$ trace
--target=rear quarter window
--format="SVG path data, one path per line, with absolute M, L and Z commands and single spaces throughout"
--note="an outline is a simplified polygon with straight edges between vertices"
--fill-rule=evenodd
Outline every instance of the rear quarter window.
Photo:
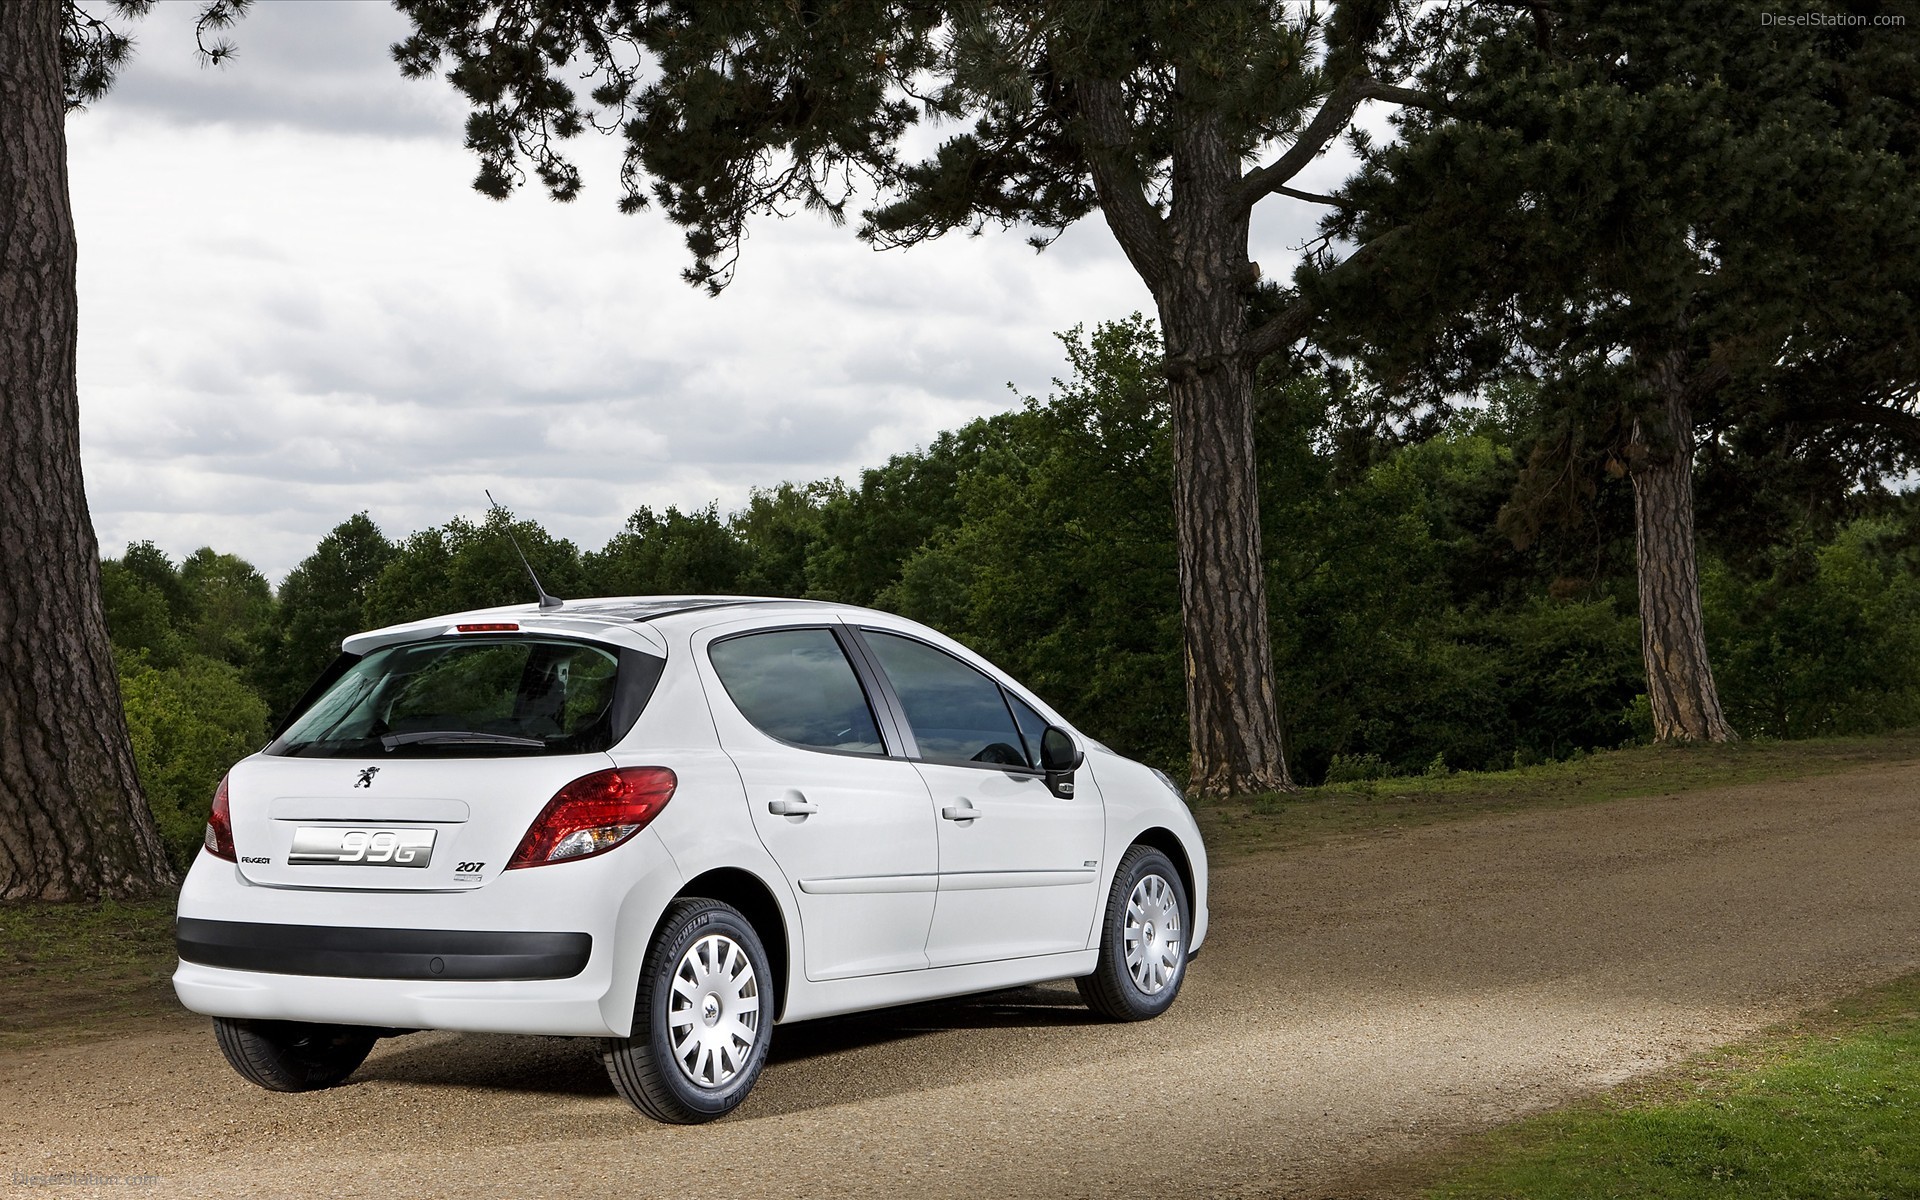
M 881 756 L 885 749 L 865 693 L 835 635 L 825 628 L 775 630 L 735 636 L 711 643 L 708 656 L 731 701 L 749 723 L 770 737 L 805 748 Z

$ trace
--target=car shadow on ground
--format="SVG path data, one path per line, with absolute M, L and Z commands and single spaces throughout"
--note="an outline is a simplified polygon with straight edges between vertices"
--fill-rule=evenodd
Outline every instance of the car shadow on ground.
M 1071 985 L 1041 985 L 804 1022 L 777 1028 L 769 1059 L 769 1067 L 955 1030 L 1038 1028 L 1088 1025 L 1097 1021 Z
M 949 1065 L 924 1060 L 901 1049 L 913 1041 L 954 1031 L 1071 1028 L 1098 1023 L 1070 984 L 1045 984 L 999 992 L 780 1026 L 775 1029 L 767 1067 L 741 1116 L 768 1116 L 954 1082 Z M 597 1039 L 470 1034 L 424 1034 L 387 1040 L 353 1077 L 352 1083 L 386 1083 L 437 1088 L 474 1088 L 552 1096 L 612 1096 L 612 1089 L 601 1063 Z M 995 1046 L 984 1039 L 964 1056 L 968 1078 L 977 1078 L 999 1065 L 1008 1070 L 1033 1069 L 1031 1047 Z

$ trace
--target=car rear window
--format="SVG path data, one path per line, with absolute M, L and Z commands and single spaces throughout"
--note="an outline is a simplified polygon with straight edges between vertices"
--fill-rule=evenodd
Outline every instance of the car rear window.
M 316 757 L 533 755 L 607 750 L 625 728 L 618 718 L 622 655 L 614 649 L 580 641 L 526 637 L 445 639 L 387 647 L 371 653 L 341 674 L 268 748 L 268 753 Z

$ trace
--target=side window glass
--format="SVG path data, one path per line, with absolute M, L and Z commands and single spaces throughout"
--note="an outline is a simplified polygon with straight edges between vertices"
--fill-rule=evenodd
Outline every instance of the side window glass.
M 709 659 L 737 709 L 758 729 L 776 739 L 806 747 L 864 754 L 883 755 L 884 747 L 861 685 L 833 633 L 825 629 L 796 629 L 746 635 L 715 642 L 709 648 Z
M 1025 744 L 1024 748 L 1030 764 L 1038 768 L 1040 761 L 1040 744 L 1042 735 L 1049 723 L 1034 709 L 1009 690 L 1006 696 Z
M 938 762 L 1028 766 L 1022 740 L 996 682 L 949 655 L 915 640 L 868 629 L 864 634 L 896 692 L 923 759 Z

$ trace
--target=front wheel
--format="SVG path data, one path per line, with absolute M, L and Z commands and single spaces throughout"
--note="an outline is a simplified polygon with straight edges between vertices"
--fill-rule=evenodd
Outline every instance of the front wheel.
M 1135 844 L 1121 860 L 1105 910 L 1099 959 L 1094 974 L 1075 980 L 1083 999 L 1097 1014 L 1117 1021 L 1139 1021 L 1157 1016 L 1171 1005 L 1184 978 L 1191 907 L 1180 874 L 1166 855 L 1153 847 Z
M 216 1039 L 229 1064 L 243 1077 L 264 1089 L 282 1092 L 300 1092 L 328 1088 L 343 1082 L 367 1057 L 378 1038 L 374 1031 L 360 1027 L 294 1022 L 214 1018 Z
M 701 1123 L 726 1115 L 744 1100 L 765 1064 L 773 1018 L 772 972 L 756 930 L 737 909 L 708 898 L 676 900 L 668 909 L 641 972 L 631 1036 L 603 1042 L 603 1060 L 617 1092 L 633 1106 L 658 1121 L 680 1124 Z

